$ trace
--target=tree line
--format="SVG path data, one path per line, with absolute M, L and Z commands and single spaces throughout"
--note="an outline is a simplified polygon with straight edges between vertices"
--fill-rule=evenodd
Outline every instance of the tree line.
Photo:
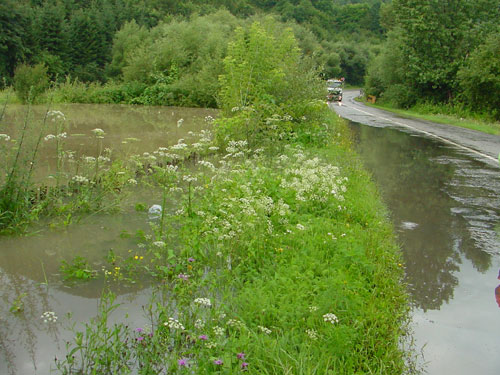
M 380 53 L 370 67 L 366 82 L 366 93 L 379 97 L 395 106 L 407 108 L 420 102 L 463 107 L 476 112 L 483 112 L 492 118 L 500 119 L 500 3 L 496 0 L 395 0 L 384 5 L 381 14 L 381 23 L 387 30 L 387 39 Z
M 209 1 L 193 0 L 183 2 L 152 0 L 3 0 L 0 4 L 0 74 L 4 79 L 2 84 L 11 83 L 16 69 L 20 64 L 34 65 L 43 63 L 51 81 L 63 81 L 68 75 L 83 82 L 103 82 L 117 78 L 117 62 L 113 60 L 115 38 L 117 33 L 132 22 L 140 28 L 150 31 L 175 20 L 188 20 L 193 17 L 211 14 L 220 9 L 226 9 L 231 16 L 242 19 L 258 15 L 273 13 L 283 22 L 295 22 L 314 34 L 314 40 L 322 42 L 323 54 L 333 50 L 326 60 L 326 74 L 343 74 L 350 77 L 353 83 L 361 83 L 370 53 L 364 46 L 354 43 L 355 39 L 367 39 L 358 35 L 374 35 L 380 37 L 382 33 L 379 18 L 380 0 L 363 1 L 289 0 L 282 1 L 260 0 L 213 0 Z M 356 34 L 354 39 L 349 35 Z M 311 53 L 318 51 L 305 51 Z

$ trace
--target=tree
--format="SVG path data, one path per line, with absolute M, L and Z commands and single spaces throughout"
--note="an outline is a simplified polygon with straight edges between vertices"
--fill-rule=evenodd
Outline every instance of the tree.
M 448 100 L 452 98 L 457 86 L 456 74 L 462 63 L 466 50 L 464 42 L 468 24 L 467 19 L 468 10 L 465 0 L 393 0 L 393 6 L 397 24 L 395 31 L 399 41 L 396 46 L 400 48 L 406 73 L 403 84 L 413 87 L 420 97 L 428 97 L 440 100 Z
M 72 69 L 73 74 L 83 81 L 87 81 L 104 80 L 104 75 L 103 73 L 105 64 L 108 58 L 109 48 L 106 43 L 106 37 L 103 23 L 95 9 L 88 10 L 80 10 L 73 14 L 69 24 L 69 28 Z
M 31 103 L 35 101 L 38 96 L 44 92 L 49 86 L 49 82 L 47 74 L 47 68 L 42 64 L 38 64 L 34 66 L 30 66 L 25 64 L 21 64 L 15 69 L 14 82 L 14 86 L 16 94 L 23 103 Z
M 0 76 L 6 78 L 12 77 L 15 68 L 18 62 L 22 61 L 29 55 L 30 51 L 28 44 L 30 37 L 29 31 L 31 26 L 31 21 L 28 14 L 25 9 L 18 5 L 19 3 L 12 0 L 4 0 L 0 2 Z M 4 83 L 0 81 L 0 86 Z
M 500 32 L 489 36 L 484 43 L 471 53 L 464 66 L 459 70 L 458 75 L 460 85 L 463 91 L 463 95 L 465 99 L 472 108 L 490 111 L 497 120 L 500 120 Z

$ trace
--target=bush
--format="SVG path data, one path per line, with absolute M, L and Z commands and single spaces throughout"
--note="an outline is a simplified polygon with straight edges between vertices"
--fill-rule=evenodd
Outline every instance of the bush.
M 495 119 L 500 120 L 500 33 L 489 35 L 484 43 L 472 52 L 467 62 L 458 72 L 458 76 L 463 93 L 462 99 L 466 101 L 471 108 L 490 111 Z
M 47 90 L 49 86 L 48 71 L 47 67 L 43 64 L 39 64 L 32 66 L 25 64 L 21 64 L 15 69 L 14 82 L 14 87 L 17 95 L 23 103 L 27 103 L 34 102 L 38 96 Z

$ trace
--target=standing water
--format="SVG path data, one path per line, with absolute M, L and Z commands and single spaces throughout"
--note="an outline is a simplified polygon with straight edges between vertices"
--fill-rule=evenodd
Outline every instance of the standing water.
M 414 335 L 417 347 L 422 349 L 424 369 L 431 375 L 451 374 L 456 375 L 468 374 L 497 375 L 500 370 L 500 357 L 497 352 L 500 345 L 500 283 L 499 277 L 500 258 L 500 169 L 476 160 L 462 151 L 443 144 L 435 140 L 389 128 L 372 127 L 350 122 L 357 149 L 366 167 L 372 174 L 390 211 L 398 235 L 406 265 L 406 278 L 413 305 Z
M 131 188 L 128 198 L 121 203 L 120 212 L 113 214 L 95 213 L 80 217 L 69 225 L 61 223 L 48 229 L 46 224 L 40 223 L 24 236 L 0 237 L 0 374 L 33 374 L 48 375 L 55 367 L 54 359 L 66 354 L 65 342 L 73 340 L 73 333 L 66 328 L 73 322 L 87 322 L 97 314 L 99 300 L 104 288 L 103 277 L 86 282 L 72 283 L 64 282 L 60 271 L 61 261 L 70 261 L 76 256 L 81 256 L 88 260 L 92 268 L 100 272 L 109 251 L 125 256 L 131 252 L 140 258 L 141 254 L 132 236 L 139 230 L 148 231 L 148 212 L 137 212 L 135 206 L 138 202 L 145 207 L 161 202 L 160 196 L 151 189 Z M 124 160 L 135 154 L 140 154 L 176 144 L 180 138 L 189 139 L 191 135 L 207 127 L 206 117 L 216 117 L 216 110 L 185 108 L 126 106 L 122 105 L 89 105 L 74 104 L 58 106 L 54 109 L 63 113 L 66 118 L 63 129 L 56 129 L 57 123 L 50 120 L 43 126 L 43 119 L 46 108 L 42 106 L 31 108 L 29 118 L 32 133 L 43 132 L 41 136 L 66 132 L 65 148 L 74 151 L 78 157 L 95 154 L 97 150 L 91 129 L 99 128 L 104 130 L 103 147 L 112 149 L 111 157 Z M 151 291 L 147 284 L 116 283 L 112 285 L 112 290 L 117 296 L 118 309 L 109 319 L 142 327 L 147 321 L 141 306 L 147 305 Z M 0 133 L 6 133 L 15 138 L 22 127 L 28 109 L 23 106 L 9 106 L 0 127 Z M 54 143 L 43 141 L 37 164 L 37 178 L 42 182 L 54 169 L 55 160 Z M 71 319 L 67 319 L 66 313 L 72 314 Z

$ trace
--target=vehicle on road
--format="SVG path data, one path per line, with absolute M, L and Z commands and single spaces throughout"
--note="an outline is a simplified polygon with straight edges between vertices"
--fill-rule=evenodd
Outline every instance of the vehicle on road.
M 337 101 L 342 101 L 343 91 L 343 80 L 341 79 L 330 79 L 328 80 L 327 81 L 327 91 L 328 89 L 327 100 L 328 102 Z

